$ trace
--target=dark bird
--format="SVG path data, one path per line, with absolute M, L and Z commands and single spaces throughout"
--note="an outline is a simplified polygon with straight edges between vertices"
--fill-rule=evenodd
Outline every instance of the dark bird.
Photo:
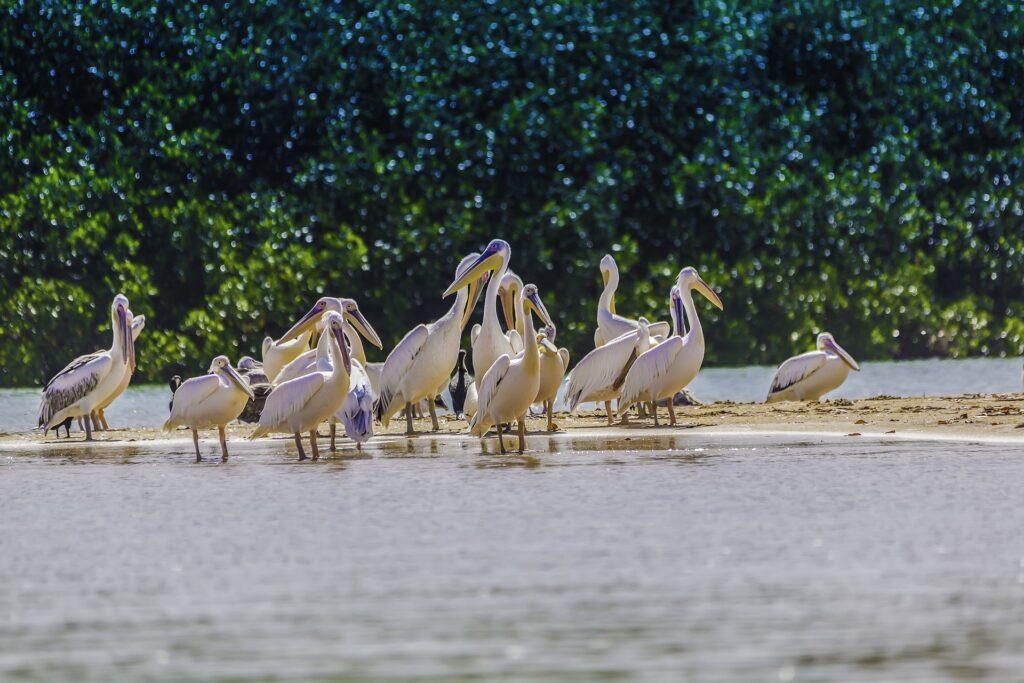
M 58 424 L 51 428 L 56 433 L 56 437 L 60 438 L 59 434 L 59 430 L 62 426 L 66 431 L 66 437 L 70 437 L 70 426 L 74 418 L 68 417 L 62 422 Z
M 474 381 L 472 376 L 468 372 L 466 366 L 467 351 L 460 348 L 456 370 L 449 384 L 449 389 L 452 399 L 452 409 L 457 418 L 461 419 L 464 415 L 464 411 L 468 387 Z
M 169 382 L 169 386 L 171 390 L 172 394 L 171 400 L 169 402 L 169 411 L 173 411 L 173 395 L 183 382 L 182 378 L 179 375 L 175 375 L 170 378 Z
M 270 393 L 272 388 L 268 378 L 263 369 L 263 364 L 251 357 L 245 356 L 239 360 L 237 367 L 238 372 L 248 383 L 253 392 L 253 398 L 249 400 L 238 418 L 241 421 L 249 423 L 257 423 L 264 407 L 267 397 Z

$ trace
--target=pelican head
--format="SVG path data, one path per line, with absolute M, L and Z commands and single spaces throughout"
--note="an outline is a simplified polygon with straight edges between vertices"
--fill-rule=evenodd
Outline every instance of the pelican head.
M 545 326 L 553 326 L 553 322 L 550 317 L 546 308 L 540 298 L 537 286 L 531 283 L 524 286 L 521 295 L 523 299 L 525 313 L 528 315 L 531 311 L 537 314 Z
M 329 311 L 323 318 L 325 329 L 334 339 L 338 346 L 341 356 L 342 364 L 347 374 L 351 374 L 351 358 L 347 340 L 344 335 L 344 321 L 343 316 L 335 311 Z
M 703 280 L 693 267 L 685 267 L 679 272 L 676 283 L 681 292 L 685 290 L 695 290 L 699 292 L 721 311 L 725 309 L 719 297 Z
M 208 372 L 211 374 L 216 374 L 234 384 L 245 393 L 246 393 L 250 400 L 254 398 L 254 393 L 247 383 L 231 365 L 227 356 L 223 355 L 219 355 L 213 359 Z
M 269 336 L 265 336 L 262 343 L 262 353 L 263 357 L 267 356 L 274 342 L 273 338 Z
M 300 318 L 277 342 L 279 344 L 286 342 L 298 336 L 315 324 L 325 312 L 329 310 L 340 311 L 340 302 L 333 297 L 321 297 L 314 304 L 309 311 Z M 264 344 L 266 347 L 266 340 Z
M 485 272 L 498 271 L 503 265 L 508 263 L 511 251 L 510 245 L 502 239 L 493 239 L 479 256 L 464 271 L 461 264 L 455 280 L 449 286 L 442 296 L 446 297 L 464 287 L 471 281 L 481 278 Z
M 556 327 L 552 324 L 550 324 L 545 326 L 544 330 L 543 330 L 548 340 L 553 343 L 555 342 L 556 334 Z
M 516 324 L 514 318 L 514 303 L 520 291 L 522 291 L 524 284 L 521 278 L 509 269 L 503 277 L 499 285 L 498 291 L 498 295 L 501 301 L 503 314 L 505 319 L 507 329 L 511 330 L 516 328 Z
M 617 288 L 619 274 L 616 261 L 611 254 L 606 254 L 602 259 L 600 263 L 600 270 L 602 278 L 603 286 L 607 288 L 611 282 Z M 609 309 L 614 315 L 615 311 L 615 305 L 614 296 L 612 296 L 609 302 Z
M 354 299 L 346 298 L 340 300 L 342 313 L 345 318 L 362 336 L 379 349 L 383 349 L 383 344 L 377 333 L 366 319 L 361 312 L 357 303 Z
M 122 294 L 117 294 L 112 302 L 111 311 L 112 322 L 119 334 L 120 338 L 122 358 L 134 368 L 134 341 L 131 329 L 133 316 L 129 308 L 129 302 L 126 296 Z
M 818 349 L 827 353 L 832 353 L 839 357 L 842 361 L 852 369 L 856 371 L 860 370 L 859 364 L 853 359 L 851 355 L 836 342 L 832 334 L 824 332 L 818 335 L 816 345 Z
M 260 368 L 260 363 L 250 356 L 244 356 L 237 362 L 237 368 L 244 371 L 250 371 Z
M 481 277 L 469 280 L 467 301 L 463 313 L 460 325 L 464 328 L 471 316 L 479 297 L 480 290 L 488 281 L 490 277 L 490 271 L 485 271 Z M 456 279 L 459 279 L 479 258 L 481 254 L 475 253 L 471 253 L 463 258 L 460 262 L 456 270 Z

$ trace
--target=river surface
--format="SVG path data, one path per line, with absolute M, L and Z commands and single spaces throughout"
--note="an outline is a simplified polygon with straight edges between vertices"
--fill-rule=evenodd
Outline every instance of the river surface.
M 1018 446 L 900 442 L 845 438 L 682 435 L 612 440 L 534 436 L 530 456 L 494 456 L 490 446 L 424 437 L 372 442 L 363 456 L 298 464 L 286 438 L 237 447 L 230 462 L 193 464 L 189 439 L 163 444 L 141 442 L 110 450 L 0 451 L 0 681 L 245 680 L 859 681 L 1020 680 L 1024 671 L 1024 459 Z
M 953 395 L 968 393 L 989 393 L 1018 392 L 1022 390 L 1022 368 L 1020 359 L 994 359 L 975 359 L 878 362 L 863 362 L 861 372 L 851 372 L 846 383 L 826 398 L 863 398 L 881 395 L 905 397 Z M 700 400 L 706 402 L 729 400 L 740 402 L 763 401 L 776 369 L 765 365 L 735 368 L 705 367 L 690 386 L 692 393 Z M 159 427 L 167 417 L 170 391 L 165 385 L 131 386 L 128 392 L 106 410 L 108 421 L 112 426 Z M 34 389 L 0 389 L 0 432 L 16 432 L 29 430 L 36 427 L 40 390 Z

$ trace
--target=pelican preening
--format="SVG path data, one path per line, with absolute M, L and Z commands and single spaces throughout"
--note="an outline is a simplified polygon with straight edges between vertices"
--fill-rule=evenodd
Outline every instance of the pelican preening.
M 292 433 L 299 453 L 299 460 L 305 460 L 306 456 L 302 445 L 301 434 L 308 432 L 313 461 L 319 460 L 316 426 L 336 413 L 341 408 L 348 390 L 351 367 L 351 359 L 344 333 L 342 314 L 329 310 L 325 315 L 323 336 L 327 337 L 328 358 L 310 373 L 276 385 L 268 396 L 257 428 L 249 438 L 254 439 L 272 432 Z
M 254 398 L 253 392 L 248 383 L 231 365 L 227 357 L 222 355 L 214 358 L 209 368 L 209 374 L 188 379 L 177 387 L 173 396 L 171 414 L 162 427 L 165 432 L 180 426 L 188 426 L 192 432 L 197 462 L 202 461 L 197 430 L 216 426 L 218 429 L 223 461 L 228 461 L 225 427 L 228 423 L 238 418 L 248 402 Z
M 558 428 L 553 421 L 553 407 L 557 394 L 570 362 L 569 351 L 565 348 L 557 348 L 554 344 L 556 333 L 556 327 L 552 324 L 548 324 L 544 330 L 545 338 L 539 340 L 540 364 L 539 374 L 540 378 L 538 391 L 533 403 L 539 403 L 543 405 L 547 418 L 547 431 L 554 431 Z
M 675 325 L 674 335 L 641 354 L 628 370 L 622 386 L 618 404 L 618 412 L 621 417 L 634 402 L 653 402 L 654 419 L 657 425 L 657 401 L 666 398 L 672 398 L 695 378 L 702 364 L 705 346 L 702 328 L 693 300 L 692 291 L 697 291 L 722 311 L 723 307 L 720 299 L 691 266 L 681 270 L 670 294 L 672 319 Z M 674 404 L 670 399 L 668 405 L 671 425 L 675 424 Z M 684 334 L 684 311 L 690 330 Z
M 274 381 L 281 370 L 308 349 L 311 334 L 307 332 L 289 341 L 276 341 L 268 336 L 264 338 L 262 345 L 262 360 L 264 372 L 270 381 Z
M 477 411 L 470 423 L 470 432 L 482 438 L 491 426 L 496 426 L 500 450 L 505 453 L 501 423 L 518 421 L 518 440 L 520 453 L 525 449 L 525 420 L 527 411 L 537 395 L 540 384 L 540 356 L 532 315 L 536 314 L 547 326 L 552 324 L 549 315 L 539 297 L 536 286 L 528 283 L 519 294 L 524 310 L 524 351 L 513 358 L 507 354 L 500 355 L 486 372 L 479 384 L 479 397 Z M 544 342 L 544 334 L 540 333 L 540 343 Z M 458 279 L 452 286 L 459 285 Z
M 483 279 L 484 270 L 479 264 L 489 257 L 472 254 L 462 259 L 456 271 L 456 279 L 443 295 L 456 294 L 456 299 L 446 314 L 433 323 L 419 325 L 408 332 L 388 356 L 381 374 L 379 392 L 375 406 L 375 415 L 386 428 L 394 415 L 404 408 L 406 412 L 406 434 L 413 435 L 412 410 L 415 403 L 427 398 L 434 431 L 439 429 L 433 399 L 446 384 L 456 364 L 462 333 L 476 299 L 476 293 Z
M 111 306 L 111 316 L 113 339 L 111 349 L 82 356 L 74 360 L 52 378 L 44 388 L 39 410 L 38 424 L 46 432 L 53 426 L 63 423 L 69 417 L 83 417 L 87 440 L 92 440 L 91 414 L 119 387 L 127 368 L 135 369 L 134 342 L 131 331 L 132 316 L 127 297 L 118 293 Z
M 824 332 L 818 335 L 816 343 L 817 350 L 802 354 L 788 359 L 779 366 L 774 378 L 766 402 L 789 401 L 817 401 L 823 395 L 841 386 L 851 370 L 859 371 L 860 367 L 850 354 L 838 344 L 830 333 Z

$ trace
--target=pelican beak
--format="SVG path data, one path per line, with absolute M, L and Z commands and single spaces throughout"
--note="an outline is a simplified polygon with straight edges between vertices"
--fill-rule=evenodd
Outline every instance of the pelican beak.
M 129 346 L 131 338 L 131 331 L 126 309 L 120 303 L 117 308 L 118 325 L 120 329 L 122 338 L 122 355 L 125 360 L 129 362 Z
M 311 309 L 282 336 L 274 343 L 281 344 L 297 337 L 316 323 L 323 310 L 315 305 Z
M 558 348 L 550 341 L 549 341 L 546 336 L 539 339 L 539 344 L 542 350 L 552 354 L 557 355 L 558 353 Z
M 697 291 L 710 301 L 710 302 L 720 310 L 724 310 L 724 307 L 719 297 L 702 279 L 698 277 L 693 287 Z
M 347 374 L 351 375 L 351 358 L 347 339 L 345 339 L 343 331 L 340 326 L 332 329 L 332 333 L 339 347 L 341 353 L 343 366 L 345 369 Z
M 242 391 L 246 393 L 250 400 L 254 400 L 254 394 L 247 381 L 246 381 L 238 374 L 237 370 L 230 365 L 225 365 L 224 370 L 230 380 L 236 384 Z
M 503 257 L 499 250 L 489 246 L 467 269 L 457 276 L 455 280 L 451 283 L 444 293 L 443 297 L 449 296 L 453 293 L 464 287 L 471 281 L 482 277 L 485 272 L 496 270 L 501 262 Z
M 846 350 L 840 346 L 834 341 L 829 341 L 827 344 L 828 348 L 834 352 L 840 359 L 854 371 L 860 371 L 859 365 Z
M 525 298 L 530 302 L 545 326 L 555 326 L 538 294 L 535 292 Z
M 383 344 L 377 333 L 360 311 L 358 309 L 346 314 L 348 321 L 362 336 L 379 349 L 383 349 Z
M 515 329 L 514 310 L 514 299 L 516 294 L 511 287 L 501 287 L 498 292 L 507 329 L 511 330 Z
M 471 281 L 469 285 L 469 294 L 464 312 L 462 317 L 461 326 L 463 330 L 471 317 L 479 298 L 480 293 L 483 285 L 487 280 L 488 272 L 484 277 Z
M 673 297 L 673 308 L 676 325 L 676 332 L 679 336 L 683 336 L 686 334 L 685 329 L 685 319 L 681 296 Z

